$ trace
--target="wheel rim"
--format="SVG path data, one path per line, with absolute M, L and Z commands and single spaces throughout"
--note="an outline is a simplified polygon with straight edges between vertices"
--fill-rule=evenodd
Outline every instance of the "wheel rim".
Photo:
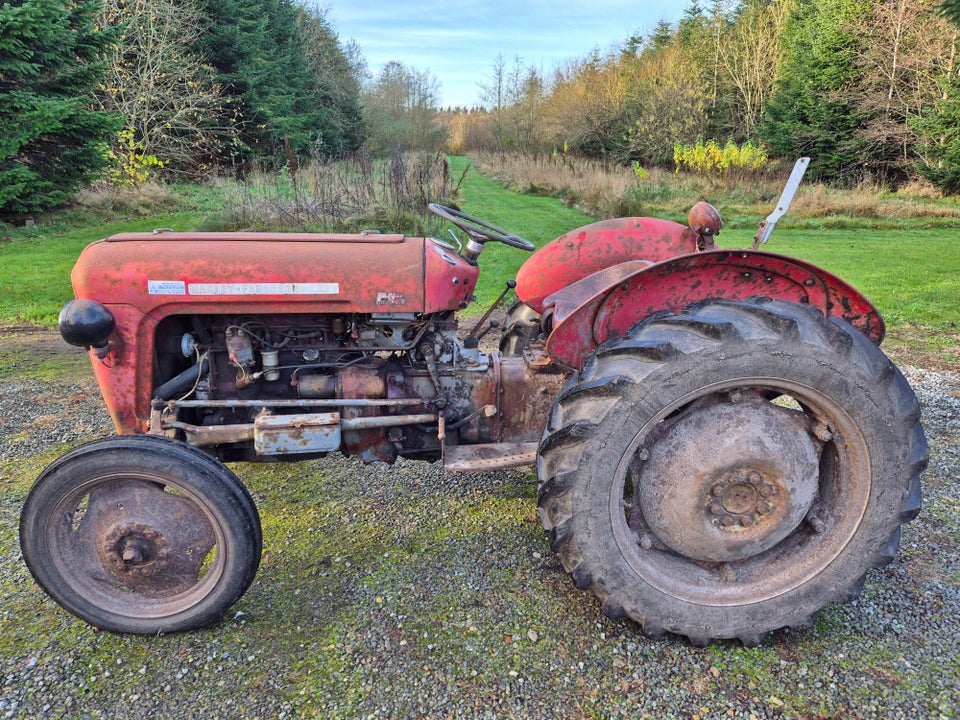
M 682 601 L 711 606 L 735 606 L 764 601 L 799 587 L 827 568 L 852 540 L 865 512 L 870 493 L 869 455 L 856 423 L 844 409 L 817 389 L 778 378 L 754 377 L 713 384 L 681 398 L 643 425 L 624 451 L 611 486 L 610 513 L 614 536 L 622 553 L 638 575 L 657 589 Z M 698 433 L 707 458 L 699 470 L 691 453 L 677 465 L 663 462 L 669 453 Z M 747 445 L 743 463 L 731 460 L 739 455 L 717 450 L 723 445 L 712 440 L 728 436 Z M 703 435 L 712 422 L 727 423 L 714 429 L 714 437 Z M 758 432 L 767 433 L 762 439 L 749 440 Z M 777 449 L 783 442 L 791 449 L 778 453 Z M 765 398 L 777 398 L 775 406 Z
M 52 562 L 69 590 L 110 614 L 127 617 L 148 618 L 168 617 L 193 607 L 211 592 L 224 572 L 224 537 L 217 519 L 200 499 L 168 478 L 142 473 L 124 472 L 104 475 L 76 487 L 59 501 L 44 530 L 46 545 Z

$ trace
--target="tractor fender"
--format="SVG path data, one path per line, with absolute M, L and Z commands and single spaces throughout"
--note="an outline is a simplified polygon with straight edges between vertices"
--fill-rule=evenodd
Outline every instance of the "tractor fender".
M 816 266 L 798 259 L 766 252 L 747 250 L 715 250 L 685 255 L 658 262 L 630 261 L 600 270 L 557 291 L 543 300 L 544 321 L 550 329 L 545 351 L 558 364 L 573 370 L 580 369 L 596 347 L 610 338 L 622 336 L 638 321 L 660 312 L 678 313 L 691 304 L 708 299 L 739 301 L 758 296 L 780 299 L 814 307 L 828 317 L 833 316 L 849 322 L 878 346 L 886 333 L 884 323 L 875 307 L 858 291 L 843 280 Z
M 697 251 L 698 234 L 686 226 L 662 219 L 643 217 L 628 217 L 599 221 L 567 232 L 542 247 L 521 266 L 516 277 L 516 292 L 519 299 L 538 313 L 543 313 L 547 297 L 597 272 L 630 260 L 639 260 L 654 263 Z

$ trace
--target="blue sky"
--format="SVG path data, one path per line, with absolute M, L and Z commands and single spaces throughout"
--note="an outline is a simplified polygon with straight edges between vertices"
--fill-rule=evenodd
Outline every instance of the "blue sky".
M 424 0 L 414 3 L 397 0 L 326 0 L 327 17 L 341 41 L 356 40 L 374 75 L 386 63 L 395 59 L 418 71 L 429 70 L 441 83 L 442 105 L 478 105 L 481 84 L 488 81 L 498 55 L 502 54 L 510 67 L 518 55 L 525 66 L 535 66 L 546 74 L 563 61 L 587 56 L 595 47 L 605 52 L 638 31 L 646 37 L 661 19 L 676 23 L 688 3 L 682 0 L 594 0 L 590 2 L 568 2 L 561 0 Z

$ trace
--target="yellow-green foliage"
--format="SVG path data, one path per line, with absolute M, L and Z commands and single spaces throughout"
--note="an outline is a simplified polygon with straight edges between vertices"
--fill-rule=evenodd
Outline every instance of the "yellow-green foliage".
M 107 171 L 108 178 L 111 183 L 119 185 L 138 185 L 149 179 L 153 169 L 163 168 L 165 164 L 154 155 L 144 154 L 144 144 L 136 139 L 134 128 L 122 129 L 118 134 L 115 147 L 107 152 L 107 156 L 111 161 Z
M 722 149 L 715 140 L 706 141 L 699 140 L 693 145 L 674 144 L 674 159 L 676 172 L 685 171 L 701 175 L 724 176 L 733 171 L 757 171 L 767 163 L 768 158 L 762 146 L 755 146 L 749 141 L 739 146 L 730 139 Z

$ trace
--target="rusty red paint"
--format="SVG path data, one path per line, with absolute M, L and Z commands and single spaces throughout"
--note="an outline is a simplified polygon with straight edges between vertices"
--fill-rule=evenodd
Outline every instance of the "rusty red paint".
M 109 353 L 103 363 L 93 362 L 104 399 L 119 434 L 145 433 L 149 422 L 154 358 L 154 334 L 160 321 L 172 315 L 386 313 L 431 313 L 457 309 L 467 303 L 475 290 L 479 269 L 429 239 L 390 235 L 352 235 L 257 233 L 125 233 L 91 244 L 82 253 L 73 270 L 72 279 L 75 297 L 103 302 L 114 316 L 123 353 Z
M 429 312 L 458 309 L 474 290 L 479 268 L 425 239 L 388 235 L 357 236 L 251 233 L 233 234 L 223 233 L 127 233 L 92 244 L 83 251 L 72 273 L 75 297 L 98 300 L 106 305 L 129 305 L 157 320 L 178 313 L 399 312 Z
M 711 204 L 704 202 L 698 202 L 691 209 L 688 214 L 688 223 L 689 227 L 699 232 L 711 235 L 715 235 L 719 233 L 722 228 L 722 221 L 717 210 Z
M 386 381 L 379 368 L 352 367 L 343 369 L 337 376 L 337 396 L 347 398 L 381 399 L 387 396 Z M 344 432 L 342 437 L 344 452 L 349 455 L 365 455 L 392 463 L 396 453 L 394 448 L 388 440 L 386 431 L 382 429 L 368 429 Z M 341 414 L 344 419 L 354 419 L 378 414 L 374 408 L 344 407 Z
M 567 378 L 567 374 L 555 371 L 545 371 L 532 368 L 519 356 L 508 356 L 501 359 L 500 383 L 502 389 L 498 397 L 498 418 L 500 429 L 500 441 L 523 443 L 537 441 L 541 438 L 551 408 Z
M 157 322 L 134 307 L 126 305 L 110 305 L 110 310 L 116 321 L 116 333 L 123 341 L 123 352 L 108 354 L 101 363 L 95 356 L 95 350 L 90 350 L 92 364 L 106 406 L 116 429 L 119 434 L 145 433 L 149 424 L 153 369 L 153 337 Z
M 692 303 L 709 299 L 743 300 L 755 296 L 778 298 L 811 306 L 830 316 L 835 316 L 850 322 L 878 345 L 884 337 L 884 323 L 873 305 L 853 287 L 828 272 L 797 259 L 764 252 L 733 250 L 692 254 L 659 263 L 637 272 L 603 292 L 581 297 L 582 304 L 577 307 L 561 292 L 551 299 L 557 309 L 546 350 L 554 360 L 570 368 L 579 368 L 598 345 L 609 338 L 622 335 L 635 323 L 660 311 L 678 312 Z
M 600 270 L 631 260 L 642 260 L 654 263 L 697 251 L 697 235 L 681 224 L 660 219 L 633 217 L 607 220 L 591 224 L 562 235 L 539 250 L 524 263 L 517 275 L 517 294 L 520 299 L 539 313 L 543 312 L 545 299 L 560 290 Z

